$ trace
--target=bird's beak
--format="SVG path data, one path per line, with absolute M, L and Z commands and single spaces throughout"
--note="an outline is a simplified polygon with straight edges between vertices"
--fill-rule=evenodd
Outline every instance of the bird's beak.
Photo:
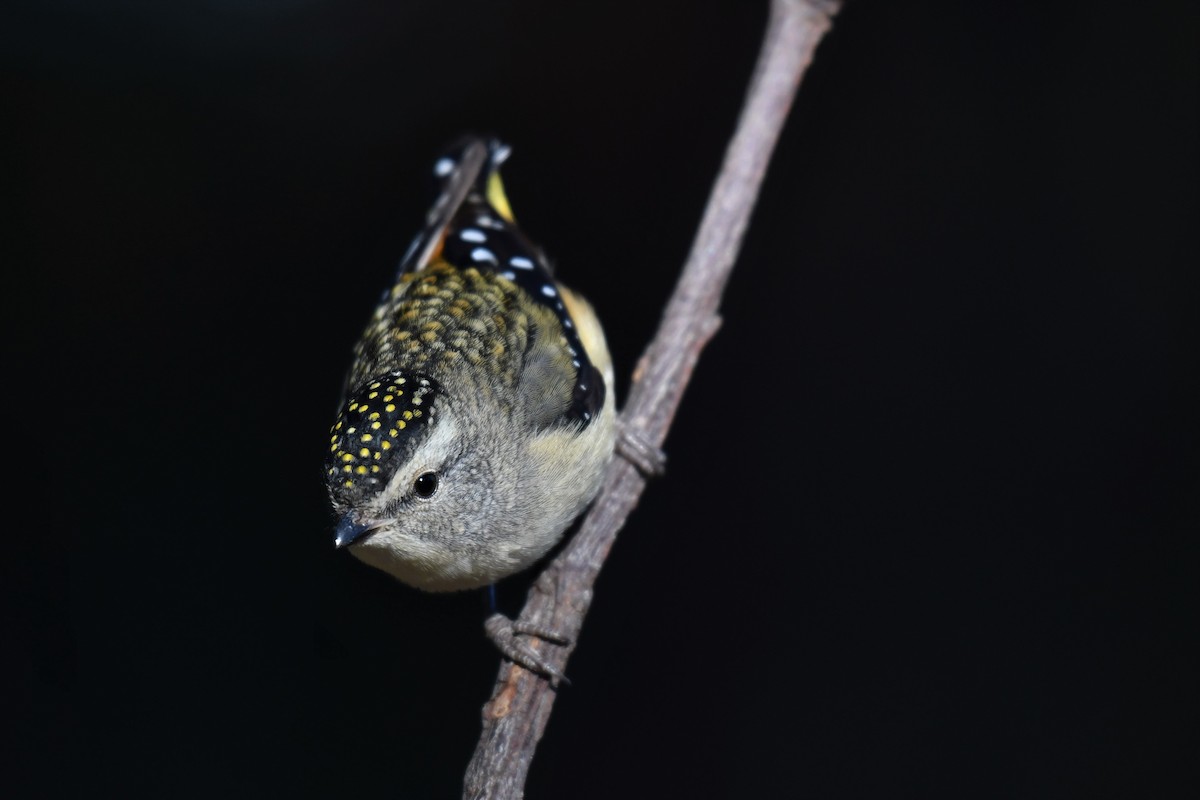
M 352 517 L 348 512 L 339 522 L 335 530 L 335 547 L 341 548 L 354 544 L 367 536 L 382 524 L 374 521 L 363 524 Z

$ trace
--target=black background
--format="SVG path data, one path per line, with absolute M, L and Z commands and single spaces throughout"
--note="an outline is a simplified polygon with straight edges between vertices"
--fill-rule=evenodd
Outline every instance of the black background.
M 614 548 L 529 782 L 529 798 L 706 797 L 1160 797 L 1189 757 L 1181 738 L 1194 688 L 1192 600 L 1198 511 L 1196 296 L 1183 281 L 1197 254 L 1197 14 L 1192 4 L 861 2 L 844 9 L 800 91 L 723 306 L 725 325 L 703 357 L 668 443 L 669 474 L 651 486 Z M 0 22 L 7 159 L 3 311 L 9 512 L 3 572 L 6 728 L 4 779 L 16 795 L 456 797 L 498 660 L 483 637 L 481 594 L 421 595 L 333 550 L 319 466 L 351 346 L 431 199 L 427 173 L 441 147 L 467 129 L 497 133 L 515 147 L 504 174 L 518 218 L 606 319 L 622 392 L 683 259 L 738 110 L 765 20 L 764 4 L 745 0 L 407 3 L 283 0 L 158 3 L 31 1 L 7 5 Z M 502 606 L 518 609 L 527 577 L 500 584 Z

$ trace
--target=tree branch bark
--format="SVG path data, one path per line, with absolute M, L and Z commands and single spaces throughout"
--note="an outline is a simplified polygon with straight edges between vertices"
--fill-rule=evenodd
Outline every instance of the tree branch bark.
M 690 252 L 656 334 L 638 364 L 620 425 L 661 448 L 702 348 L 719 327 L 718 306 L 738 252 L 772 152 L 788 114 L 798 84 L 840 5 L 839 0 L 771 0 L 769 21 L 745 103 Z M 619 531 L 645 488 L 646 480 L 627 460 L 616 458 L 608 471 L 603 489 L 576 533 L 541 573 L 529 593 L 519 620 L 558 631 L 572 640 L 571 646 L 549 648 L 543 653 L 556 668 L 564 670 L 592 599 L 592 587 Z M 556 691 L 547 680 L 506 661 L 502 663 L 491 699 L 483 707 L 483 732 L 463 780 L 466 800 L 515 800 L 522 797 L 528 769 L 551 712 Z

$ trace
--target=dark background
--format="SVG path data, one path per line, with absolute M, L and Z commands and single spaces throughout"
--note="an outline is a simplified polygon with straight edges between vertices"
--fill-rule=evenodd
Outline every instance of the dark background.
M 668 443 L 669 475 L 652 484 L 614 549 L 530 779 L 529 798 L 708 797 L 1162 797 L 1189 768 L 1183 725 L 1194 730 L 1193 598 L 1200 481 L 1196 418 L 1196 296 L 1183 281 L 1197 255 L 1197 13 L 1193 4 L 860 2 L 850 2 L 820 50 L 782 139 L 724 305 L 725 326 L 704 355 Z M 333 550 L 319 466 L 351 346 L 431 200 L 427 171 L 441 147 L 467 129 L 495 132 L 515 146 L 505 174 L 517 216 L 606 319 L 622 392 L 683 259 L 734 121 L 765 20 L 764 4 L 745 0 L 401 3 L 286 0 L 189 2 L 29 0 L 7 4 L 0 18 L 5 164 L 3 317 L 9 511 L 2 574 L 6 744 L 0 754 L 9 795 L 456 797 L 498 660 L 483 636 L 481 594 L 421 595 Z M 528 579 L 502 583 L 501 606 L 516 611 Z

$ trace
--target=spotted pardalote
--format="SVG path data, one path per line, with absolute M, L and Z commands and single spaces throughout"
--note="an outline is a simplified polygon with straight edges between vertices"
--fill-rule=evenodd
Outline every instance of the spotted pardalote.
M 555 280 L 548 259 L 517 227 L 497 171 L 510 149 L 497 141 L 472 138 L 434 164 L 442 191 L 402 263 L 395 283 L 385 293 L 354 350 L 343 401 L 330 433 L 325 469 L 328 490 L 337 518 L 335 542 L 363 561 L 423 590 L 450 590 L 484 586 L 527 567 L 546 553 L 596 494 L 614 449 L 614 398 L 611 361 L 600 324 L 588 303 Z

